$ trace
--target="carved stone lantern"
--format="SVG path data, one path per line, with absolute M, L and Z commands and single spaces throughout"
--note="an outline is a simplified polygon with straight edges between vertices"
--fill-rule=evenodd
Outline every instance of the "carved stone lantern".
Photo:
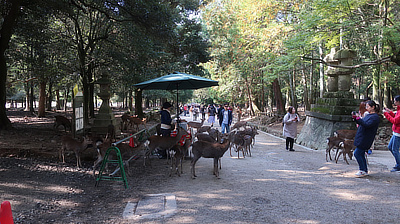
M 110 88 L 111 82 L 109 78 L 109 75 L 105 73 L 102 73 L 101 76 L 95 83 L 100 85 L 100 93 L 97 95 L 101 98 L 102 102 L 102 103 L 97 114 L 92 127 L 92 132 L 96 134 L 102 135 L 106 135 L 107 131 L 108 125 L 113 124 L 117 133 L 118 133 L 119 127 L 117 127 L 117 123 L 111 108 L 110 105 L 110 96 L 111 98 Z

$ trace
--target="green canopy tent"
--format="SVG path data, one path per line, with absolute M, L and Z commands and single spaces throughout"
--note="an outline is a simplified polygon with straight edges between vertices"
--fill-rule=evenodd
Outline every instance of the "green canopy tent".
M 218 81 L 213 80 L 197 76 L 179 72 L 174 72 L 164 76 L 160 77 L 143 82 L 133 85 L 137 88 L 141 90 L 151 89 L 168 90 L 177 90 L 176 111 L 177 109 L 177 119 L 179 122 L 179 112 L 178 101 L 179 93 L 178 95 L 179 90 L 190 89 L 197 89 L 209 87 L 214 86 L 218 86 Z

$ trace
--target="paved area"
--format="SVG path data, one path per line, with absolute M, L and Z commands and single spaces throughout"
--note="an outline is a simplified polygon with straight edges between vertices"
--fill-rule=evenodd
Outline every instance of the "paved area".
M 355 173 L 359 170 L 356 160 L 349 160 L 349 166 L 341 158 L 338 163 L 325 161 L 325 151 L 311 149 L 295 144 L 295 152 L 286 151 L 283 139 L 261 132 L 256 138 L 256 144 L 252 150 L 252 157 L 238 158 L 237 153 L 227 151 L 222 159 L 222 168 L 219 180 L 212 175 L 212 159 L 201 158 L 196 165 L 197 179 L 190 179 L 190 161 L 185 161 L 184 168 L 184 173 L 181 177 L 175 176 L 160 184 L 151 188 L 155 195 L 162 194 L 175 196 L 176 200 L 176 210 L 159 215 L 163 210 L 163 197 L 158 196 L 138 206 L 136 217 L 142 212 L 141 219 L 125 219 L 124 223 L 255 223 L 398 223 L 398 212 L 400 208 L 400 195 L 397 190 L 400 183 L 400 174 L 388 172 L 394 164 L 394 160 L 389 151 L 374 151 L 369 158 L 370 175 L 364 178 L 355 178 Z

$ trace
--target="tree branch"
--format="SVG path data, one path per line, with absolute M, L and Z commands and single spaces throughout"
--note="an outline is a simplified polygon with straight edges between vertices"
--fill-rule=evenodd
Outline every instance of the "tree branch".
M 349 69 L 354 69 L 366 66 L 377 65 L 392 61 L 391 58 L 391 56 L 384 57 L 384 58 L 372 61 L 363 62 L 363 63 L 357 65 L 349 66 L 337 65 L 331 64 L 327 62 L 322 59 L 316 58 L 311 58 L 306 56 L 302 56 L 300 57 L 304 60 L 307 60 L 318 61 L 318 62 L 326 65 L 332 67 L 342 68 Z

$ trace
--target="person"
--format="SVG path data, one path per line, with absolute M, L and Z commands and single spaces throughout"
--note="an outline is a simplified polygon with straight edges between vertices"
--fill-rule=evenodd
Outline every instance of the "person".
M 368 150 L 371 146 L 374 140 L 380 121 L 379 114 L 380 108 L 378 104 L 371 100 L 366 102 L 366 109 L 368 113 L 363 119 L 355 114 L 351 114 L 353 119 L 359 126 L 354 140 L 354 145 L 356 148 L 354 151 L 354 155 L 358 163 L 359 167 L 359 171 L 355 174 L 357 178 L 358 177 L 363 177 L 368 175 L 368 169 L 365 155 Z
M 219 103 L 217 110 L 216 108 L 217 112 L 217 118 L 219 121 L 220 116 L 221 118 L 221 113 L 223 109 L 223 106 L 220 104 Z
M 160 112 L 161 118 L 161 127 L 160 131 L 162 136 L 170 136 L 172 125 L 171 127 L 172 119 L 170 113 L 172 106 L 169 102 L 164 102 Z
M 187 104 L 185 104 L 183 110 L 184 108 L 184 116 L 187 116 L 188 112 L 188 108 Z
M 389 108 L 384 108 L 383 112 L 387 120 L 393 124 L 392 127 L 393 134 L 389 142 L 388 147 L 388 148 L 394 157 L 395 159 L 396 164 L 391 171 L 391 172 L 395 172 L 400 171 L 400 155 L 399 151 L 400 145 L 400 95 L 398 95 L 394 97 L 394 106 L 395 104 L 397 111 L 395 115 L 391 110 L 387 109 Z
M 170 113 L 172 106 L 169 102 L 164 102 L 160 112 L 161 118 L 161 123 L 160 132 L 161 136 L 166 137 L 170 136 L 172 127 L 172 119 Z M 166 150 L 158 150 L 158 154 L 160 155 L 160 158 L 165 158 L 167 157 Z
M 202 120 L 205 120 L 206 109 L 207 109 L 206 105 L 202 105 L 200 109 L 200 113 L 202 114 Z
M 198 106 L 194 106 L 193 111 L 193 121 L 197 121 L 197 117 L 199 116 L 199 111 L 200 113 L 199 108 Z
M 300 120 L 298 114 L 296 113 L 296 109 L 292 106 L 291 105 L 288 109 L 288 113 L 284 116 L 283 121 L 284 126 L 283 127 L 283 136 L 286 137 L 286 150 L 292 151 L 296 151 L 293 148 L 294 143 L 294 139 L 297 135 L 297 125 Z
M 208 108 L 208 123 L 212 124 L 211 125 L 212 128 L 215 121 L 216 109 L 211 103 Z
M 220 110 L 219 115 L 219 123 L 221 127 L 221 133 L 224 134 L 226 130 L 226 133 L 229 133 L 230 131 L 230 126 L 232 122 L 233 118 L 232 111 L 228 109 L 229 107 L 230 106 L 226 103 L 223 108 L 223 109 Z
M 360 103 L 359 110 L 359 114 L 361 118 L 364 118 L 368 113 L 368 111 L 366 109 L 366 102 L 372 99 L 369 97 L 368 97 L 366 98 Z M 368 149 L 367 155 L 371 155 L 372 154 L 372 150 L 374 147 L 374 142 L 369 150 Z M 358 129 L 358 124 L 357 127 Z
M 193 118 L 193 106 L 192 104 L 189 108 L 189 115 L 192 120 Z

